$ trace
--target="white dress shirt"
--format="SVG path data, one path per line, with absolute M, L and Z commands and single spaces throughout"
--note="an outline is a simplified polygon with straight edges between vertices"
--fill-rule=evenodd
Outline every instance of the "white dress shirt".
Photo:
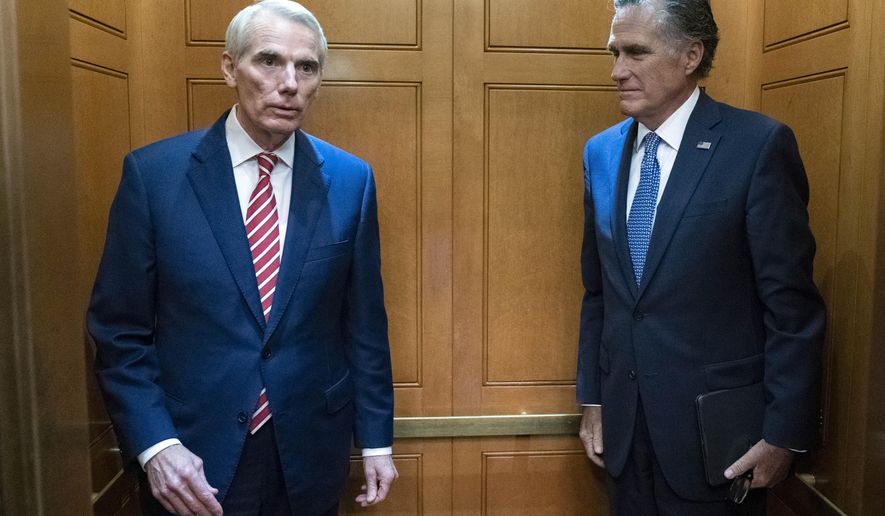
M 257 159 L 257 155 L 265 151 L 244 131 L 236 116 L 237 106 L 235 105 L 231 110 L 225 122 L 225 134 L 244 225 L 246 221 L 249 199 L 259 180 Z M 270 175 L 270 179 L 278 213 L 281 262 L 284 251 L 284 247 L 291 196 L 295 142 L 294 132 L 283 144 L 273 151 L 279 159 Z M 138 455 L 138 461 L 142 467 L 158 453 L 169 446 L 181 444 L 180 439 L 172 438 L 160 442 L 150 447 Z M 384 448 L 368 448 L 362 450 L 362 456 L 389 455 L 393 452 L 391 447 Z

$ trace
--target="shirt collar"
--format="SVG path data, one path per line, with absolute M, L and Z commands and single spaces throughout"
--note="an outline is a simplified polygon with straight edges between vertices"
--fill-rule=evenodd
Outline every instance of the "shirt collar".
M 666 144 L 678 152 L 688 121 L 698 101 L 700 94 L 700 89 L 696 86 L 693 92 L 683 104 L 661 124 L 655 132 Z M 644 124 L 638 123 L 637 137 L 634 143 L 634 152 L 638 152 L 647 133 L 652 132 Z
M 225 124 L 226 139 L 231 159 L 231 163 L 234 168 L 253 158 L 264 151 L 244 130 L 236 117 L 237 105 L 234 105 L 227 117 Z M 278 148 L 274 152 L 282 162 L 290 168 L 294 168 L 292 161 L 294 157 L 295 137 L 294 133 Z

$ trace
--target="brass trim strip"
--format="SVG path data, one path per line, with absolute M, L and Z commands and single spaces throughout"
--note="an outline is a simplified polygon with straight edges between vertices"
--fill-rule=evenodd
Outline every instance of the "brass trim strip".
M 429 438 L 528 435 L 577 435 L 581 416 L 580 414 L 537 414 L 529 415 L 452 416 L 434 417 L 398 417 L 394 419 L 394 438 Z

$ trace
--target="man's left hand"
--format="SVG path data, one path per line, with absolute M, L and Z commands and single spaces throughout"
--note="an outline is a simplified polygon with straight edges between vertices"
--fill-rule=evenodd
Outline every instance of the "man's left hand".
M 356 502 L 360 503 L 362 507 L 378 504 L 386 499 L 393 484 L 397 479 L 399 475 L 393 462 L 391 455 L 373 456 L 363 457 L 364 470 L 366 483 L 362 487 L 363 493 L 356 497 Z
M 739 476 L 752 469 L 753 473 L 751 488 L 769 488 L 774 486 L 785 479 L 789 472 L 795 453 L 787 449 L 769 444 L 763 438 L 726 470 L 724 474 L 726 478 L 731 479 Z

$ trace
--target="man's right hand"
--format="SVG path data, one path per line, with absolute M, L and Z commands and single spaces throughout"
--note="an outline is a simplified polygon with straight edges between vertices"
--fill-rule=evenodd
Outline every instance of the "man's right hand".
M 597 466 L 604 467 L 603 452 L 602 415 L 601 406 L 584 406 L 582 412 L 582 417 L 579 435 L 588 456 Z
M 159 452 L 144 465 L 153 495 L 163 506 L 168 511 L 179 515 L 222 516 L 222 508 L 215 496 L 219 491 L 209 485 L 204 473 L 202 460 L 182 445 L 172 445 Z

